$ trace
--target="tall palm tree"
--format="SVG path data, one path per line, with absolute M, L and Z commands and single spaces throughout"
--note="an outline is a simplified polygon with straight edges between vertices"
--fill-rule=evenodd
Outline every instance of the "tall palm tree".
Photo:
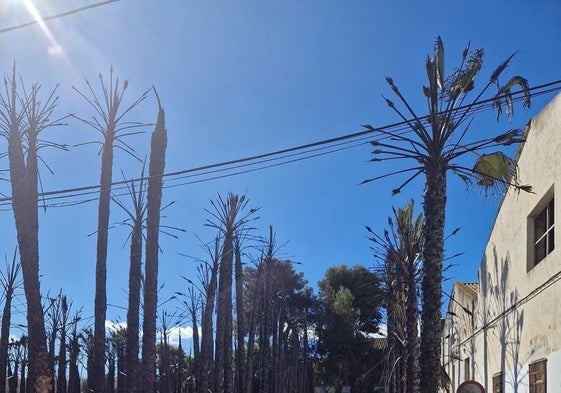
M 146 208 L 145 202 L 144 167 L 141 172 L 138 189 L 137 191 L 134 181 L 127 185 L 128 191 L 133 203 L 132 209 L 130 209 L 116 197 L 112 199 L 121 209 L 125 211 L 128 217 L 123 223 L 131 228 L 130 238 L 129 275 L 128 306 L 127 311 L 126 352 L 125 371 L 123 376 L 127 392 L 136 393 L 140 390 L 139 375 L 140 375 L 139 350 L 140 298 L 142 275 L 142 260 L 143 230 Z
M 220 254 L 220 235 L 216 235 L 213 249 L 207 245 L 207 251 L 211 259 L 212 263 L 204 265 L 199 271 L 201 275 L 201 279 L 204 289 L 204 304 L 201 322 L 201 337 L 200 360 L 200 366 L 197 371 L 199 372 L 199 383 L 197 387 L 199 393 L 207 392 L 211 383 L 210 376 L 212 372 L 214 339 L 213 341 L 213 318 L 216 295 Z
M 245 210 L 250 200 L 244 195 L 240 196 L 229 192 L 225 201 L 220 195 L 217 202 L 211 201 L 214 211 L 208 211 L 213 218 L 207 220 L 207 225 L 221 231 L 223 242 L 220 259 L 217 305 L 216 341 L 215 360 L 216 364 L 215 375 L 215 389 L 220 392 L 227 393 L 233 393 L 232 344 L 233 323 L 232 282 L 234 251 L 234 239 L 237 231 L 244 227 L 258 209 L 250 209 L 247 213 Z
M 145 265 L 144 305 L 143 316 L 142 357 L 142 392 L 151 393 L 154 387 L 156 353 L 155 355 L 156 334 L 157 302 L 158 297 L 157 290 L 158 260 L 159 247 L 160 215 L 162 194 L 163 176 L 165 165 L 165 153 L 167 145 L 167 132 L 165 126 L 165 113 L 158 99 L 159 109 L 156 125 L 151 137 L 151 146 L 146 207 L 147 216 L 146 221 L 146 239 L 145 248 L 146 252 Z
M 84 93 L 73 86 L 73 89 L 94 109 L 94 114 L 91 119 L 78 118 L 99 132 L 103 139 L 101 152 L 100 196 L 99 197 L 97 235 L 94 315 L 94 337 L 93 360 L 94 370 L 87 370 L 93 377 L 93 391 L 97 393 L 103 393 L 105 389 L 105 325 L 107 301 L 106 293 L 107 257 L 107 250 L 113 163 L 115 146 L 130 154 L 134 152 L 130 146 L 124 142 L 123 138 L 136 133 L 132 130 L 145 125 L 141 123 L 124 121 L 126 116 L 148 96 L 147 90 L 129 106 L 122 108 L 123 99 L 128 86 L 127 80 L 121 85 L 119 79 L 113 76 L 113 70 L 111 66 L 109 74 L 109 79 L 107 83 L 100 73 L 99 78 L 100 84 L 103 94 L 100 100 L 90 83 L 86 80 L 88 93 Z
M 425 222 L 424 226 L 425 240 L 423 255 L 421 348 L 421 393 L 437 393 L 440 379 L 441 294 L 445 215 L 447 192 L 447 175 L 450 171 L 468 182 L 472 181 L 485 187 L 496 186 L 506 189 L 511 185 L 519 189 L 528 190 L 528 186 L 519 185 L 515 173 L 515 163 L 497 149 L 522 141 L 522 131 L 514 130 L 472 141 L 467 141 L 473 117 L 491 88 L 495 86 L 499 90 L 491 97 L 498 110 L 499 116 L 504 108 L 508 117 L 512 112 L 513 102 L 522 99 L 525 107 L 530 106 L 530 94 L 527 81 L 519 76 L 515 76 L 502 86 L 498 78 L 511 62 L 513 54 L 497 67 L 479 93 L 474 94 L 475 80 L 482 68 L 484 53 L 482 49 L 470 50 L 469 44 L 464 50 L 460 64 L 446 77 L 444 48 L 441 38 L 437 36 L 432 56 L 427 57 L 426 66 L 428 85 L 422 87 L 428 106 L 428 116 L 419 116 L 394 83 L 392 78 L 385 79 L 403 106 L 403 112 L 391 100 L 385 99 L 388 105 L 410 129 L 410 133 L 406 134 L 377 129 L 369 125 L 365 126 L 381 136 L 370 143 L 376 148 L 373 153 L 377 155 L 372 161 L 387 159 L 405 159 L 415 163 L 413 167 L 392 172 L 364 181 L 364 183 L 396 174 L 411 173 L 413 174 L 392 192 L 399 193 L 403 187 L 421 174 L 425 176 L 424 209 Z M 473 153 L 477 158 L 474 168 L 467 167 L 458 159 Z M 500 167 L 484 165 L 495 161 L 501 163 Z M 513 88 L 520 88 L 520 93 L 512 93 Z
M 24 86 L 18 88 L 16 80 L 16 68 L 14 64 L 11 77 L 4 77 L 5 93 L 0 95 L 0 134 L 8 140 L 8 155 L 10 179 L 12 190 L 12 204 L 23 275 L 23 282 L 27 305 L 29 372 L 28 378 L 29 388 L 37 392 L 49 392 L 53 390 L 52 361 L 47 351 L 43 307 L 42 309 L 39 276 L 39 248 L 38 233 L 39 229 L 38 212 L 38 174 L 39 150 L 46 147 L 54 147 L 66 150 L 66 146 L 39 139 L 41 134 L 47 128 L 63 125 L 62 120 L 66 117 L 53 118 L 58 101 L 55 87 L 45 99 L 40 99 L 40 84 L 33 84 L 28 92 Z

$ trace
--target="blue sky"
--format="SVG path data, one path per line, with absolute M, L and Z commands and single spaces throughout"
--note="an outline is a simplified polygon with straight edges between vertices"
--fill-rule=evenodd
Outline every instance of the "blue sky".
M 120 79 L 129 79 L 128 103 L 155 85 L 165 110 L 169 141 L 165 171 L 172 172 L 293 147 L 362 130 L 361 124 L 384 125 L 399 121 L 380 96 L 391 94 L 384 77 L 391 76 L 420 113 L 425 109 L 421 87 L 425 82 L 424 62 L 437 35 L 443 36 L 449 71 L 457 62 L 466 43 L 486 49 L 484 79 L 505 58 L 517 51 L 507 76 L 523 74 L 533 87 L 561 78 L 561 4 L 555 0 L 482 2 L 334 1 L 238 1 L 232 2 L 123 0 L 37 25 L 0 33 L 0 71 L 8 74 L 14 61 L 25 83 L 40 82 L 47 91 L 59 83 L 60 114 L 71 113 L 90 118 L 92 112 L 71 88 L 85 89 L 84 77 L 96 86 L 98 72 L 106 75 L 111 65 Z M 386 227 L 392 206 L 399 207 L 413 197 L 420 212 L 422 197 L 422 181 L 414 182 L 395 198 L 390 191 L 405 179 L 397 177 L 359 186 L 360 181 L 392 169 L 392 165 L 369 163 L 371 149 L 366 143 L 346 150 L 246 174 L 187 185 L 168 181 L 163 203 L 174 201 L 162 223 L 187 229 L 178 239 L 162 238 L 159 281 L 164 284 L 160 298 L 165 301 L 175 291 L 186 290 L 182 275 L 196 279 L 193 259 L 181 255 L 204 257 L 196 236 L 210 241 L 214 233 L 204 226 L 211 200 L 228 192 L 246 193 L 252 207 L 261 207 L 255 234 L 266 235 L 269 224 L 274 227 L 279 243 L 285 243 L 278 256 L 293 259 L 314 288 L 328 267 L 345 263 L 372 266 L 374 262 L 364 224 L 381 233 Z M 87 318 L 93 315 L 95 236 L 97 204 L 92 202 L 71 207 L 50 208 L 40 214 L 41 291 L 55 293 L 62 289 Z M 467 187 L 457 178 L 449 178 L 447 232 L 462 226 L 462 230 L 446 244 L 447 255 L 463 252 L 449 271 L 445 291 L 453 281 L 474 281 L 499 200 Z M 43 156 L 55 174 L 42 170 L 43 188 L 48 191 L 98 184 L 100 164 L 96 146 L 72 147 L 69 152 L 49 151 Z M 128 258 L 127 232 L 123 227 L 111 230 L 108 264 L 108 318 L 116 322 L 125 319 Z M 511 122 L 496 122 L 493 113 L 483 113 L 473 125 L 474 136 L 523 127 L 552 96 L 536 98 L 527 112 L 517 107 Z M 72 118 L 66 127 L 47 131 L 48 139 L 72 145 L 99 140 L 98 134 Z M 33 20 L 29 0 L 3 0 L 0 6 L 0 30 Z M 10 256 L 16 244 L 11 211 L 3 209 L 0 213 L 0 253 Z M 93 1 L 65 0 L 34 1 L 39 15 L 50 16 L 87 5 Z M 123 153 L 116 153 L 114 179 L 137 177 L 141 166 Z M 152 94 L 128 119 L 134 121 L 155 122 L 158 104 Z M 149 130 L 128 140 L 142 158 L 148 154 Z M 119 222 L 125 216 L 114 204 L 111 222 Z M 0 182 L 0 192 L 10 195 L 8 182 Z M 8 167 L 4 158 L 0 167 Z

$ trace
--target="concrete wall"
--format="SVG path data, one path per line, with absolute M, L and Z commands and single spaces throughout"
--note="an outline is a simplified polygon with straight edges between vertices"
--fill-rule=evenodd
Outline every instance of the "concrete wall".
M 547 379 L 549 392 L 561 392 L 561 345 L 561 245 L 560 228 L 555 233 L 555 249 L 533 268 L 532 216 L 551 195 L 555 198 L 555 225 L 561 220 L 561 95 L 557 95 L 529 125 L 526 142 L 519 150 L 518 164 L 521 183 L 532 185 L 533 193 L 510 191 L 502 202 L 479 269 L 479 285 L 475 327 L 474 354 L 475 377 L 488 391 L 492 391 L 492 376 L 502 371 L 505 379 L 505 392 L 528 392 L 528 364 L 541 359 L 547 359 Z

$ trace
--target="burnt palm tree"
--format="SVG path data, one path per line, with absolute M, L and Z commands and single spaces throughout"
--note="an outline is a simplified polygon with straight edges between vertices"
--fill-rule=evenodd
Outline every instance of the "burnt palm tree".
M 163 176 L 165 165 L 165 153 L 167 145 L 167 132 L 165 126 L 165 113 L 158 100 L 159 110 L 156 125 L 151 137 L 151 147 L 146 207 L 147 216 L 146 221 L 146 239 L 145 248 L 146 252 L 145 267 L 144 300 L 142 348 L 142 391 L 148 393 L 153 391 L 155 372 L 155 362 L 156 358 L 155 349 L 156 339 L 157 287 L 159 242 L 160 222 L 160 215 L 162 194 Z
M 207 225 L 221 231 L 223 242 L 220 259 L 217 307 L 216 340 L 215 360 L 216 364 L 215 375 L 215 387 L 216 391 L 227 393 L 233 393 L 232 345 L 233 323 L 232 282 L 234 251 L 234 243 L 236 232 L 244 228 L 249 221 L 255 219 L 251 217 L 258 209 L 246 210 L 249 200 L 245 195 L 240 196 L 229 193 L 225 201 L 220 195 L 217 202 L 211 201 L 214 211 L 206 211 L 212 216 L 207 221 Z
M 80 336 L 77 329 L 78 321 L 81 319 L 80 314 L 80 310 L 74 314 L 72 321 L 72 330 L 68 342 L 68 350 L 69 354 L 68 369 L 69 367 L 67 390 L 68 393 L 80 393 L 80 384 L 79 365 L 78 365 L 80 354 L 81 345 L 80 342 Z
M 113 198 L 114 202 L 125 211 L 129 217 L 122 223 L 130 227 L 131 231 L 129 235 L 130 247 L 129 283 L 127 317 L 126 346 L 126 354 L 125 371 L 123 376 L 125 380 L 124 384 L 128 393 L 137 393 L 140 389 L 139 377 L 140 373 L 139 352 L 139 332 L 140 298 L 142 275 L 142 261 L 143 229 L 145 221 L 145 216 L 146 208 L 145 201 L 144 168 L 142 169 L 139 185 L 137 191 L 135 182 L 127 183 L 128 192 L 132 200 L 132 209 L 130 209 L 122 202 L 117 198 Z
M 220 255 L 220 234 L 215 239 L 213 248 L 207 245 L 206 249 L 211 259 L 211 263 L 202 265 L 198 270 L 204 290 L 204 303 L 201 321 L 201 336 L 200 359 L 199 367 L 195 370 L 199 373 L 197 389 L 198 393 L 207 392 L 210 386 L 214 386 L 210 378 L 213 368 L 213 348 L 214 344 L 213 335 L 213 318 L 217 287 Z
M 12 205 L 15 222 L 23 276 L 23 282 L 27 305 L 28 343 L 28 364 L 29 370 L 28 381 L 30 388 L 36 392 L 49 392 L 53 390 L 52 361 L 47 351 L 43 307 L 42 309 L 39 276 L 39 247 L 38 236 L 39 226 L 37 205 L 38 201 L 39 151 L 47 146 L 66 150 L 66 146 L 43 140 L 39 137 L 45 129 L 62 125 L 63 118 L 52 118 L 59 100 L 56 94 L 56 86 L 43 100 L 40 96 L 41 85 L 33 84 L 28 92 L 23 85 L 18 89 L 16 78 L 16 69 L 14 64 L 11 77 L 4 77 L 4 94 L 0 94 L 0 134 L 7 139 L 10 180 L 12 191 Z
M 437 37 L 432 55 L 427 58 L 426 65 L 428 84 L 422 88 L 428 107 L 428 115 L 420 117 L 395 85 L 392 78 L 385 78 L 391 89 L 403 106 L 403 110 L 387 98 L 386 103 L 403 121 L 409 128 L 408 134 L 376 129 L 369 125 L 365 126 L 380 136 L 370 143 L 375 147 L 373 161 L 400 159 L 415 162 L 413 167 L 399 170 L 366 180 L 363 183 L 397 174 L 411 174 L 400 186 L 394 189 L 394 195 L 419 175 L 424 175 L 425 187 L 423 208 L 425 219 L 425 243 L 423 254 L 421 349 L 421 393 L 437 393 L 440 380 L 441 295 L 445 215 L 447 192 L 447 176 L 450 171 L 465 180 L 486 187 L 498 186 L 502 191 L 513 185 L 516 189 L 529 190 L 528 186 L 519 185 L 516 175 L 516 165 L 499 149 L 522 141 L 522 130 L 513 130 L 480 138 L 467 139 L 471 134 L 470 126 L 475 114 L 482 106 L 482 100 L 488 96 L 490 88 L 497 87 L 497 93 L 490 98 L 496 106 L 498 116 L 505 107 L 507 116 L 511 115 L 514 101 L 522 100 L 525 107 L 530 106 L 530 95 L 527 81 L 519 76 L 512 77 L 506 84 L 501 84 L 499 78 L 512 60 L 513 54 L 497 67 L 479 92 L 475 94 L 475 82 L 482 68 L 484 53 L 482 49 L 470 50 L 469 44 L 463 51 L 460 65 L 446 76 L 444 48 L 441 38 Z M 467 166 L 460 160 L 468 155 L 474 155 L 476 163 L 474 167 Z M 513 92 L 517 87 L 521 90 Z
M 12 301 L 15 294 L 15 290 L 22 284 L 19 281 L 19 276 L 21 272 L 21 266 L 17 261 L 17 251 L 15 249 L 11 264 L 6 263 L 6 272 L 0 272 L 0 285 L 2 286 L 4 293 L 4 306 L 2 314 L 2 318 L 0 336 L 0 392 L 4 392 L 6 384 L 6 368 L 8 364 L 8 352 L 9 336 L 11 320 L 11 311 Z M 17 375 L 17 370 L 15 372 Z
M 105 325 L 107 301 L 106 295 L 107 251 L 110 206 L 114 149 L 119 148 L 132 155 L 135 151 L 124 141 L 125 137 L 138 133 L 133 130 L 145 125 L 141 123 L 124 121 L 126 116 L 147 97 L 149 91 L 146 91 L 130 105 L 123 108 L 123 99 L 128 86 L 127 80 L 121 85 L 119 78 L 114 77 L 112 66 L 109 73 L 109 81 L 105 81 L 100 73 L 99 78 L 102 91 L 102 98 L 98 97 L 90 83 L 86 79 L 87 94 L 73 86 L 73 89 L 94 109 L 94 114 L 91 119 L 78 118 L 99 132 L 102 136 L 101 149 L 101 161 L 100 190 L 98 211 L 95 292 L 94 311 L 94 345 L 93 360 L 94 370 L 88 370 L 89 374 L 93 372 L 93 391 L 97 393 L 103 393 L 105 389 Z

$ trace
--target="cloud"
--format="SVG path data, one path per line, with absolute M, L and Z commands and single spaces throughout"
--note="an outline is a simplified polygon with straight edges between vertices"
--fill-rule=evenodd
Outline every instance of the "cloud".
M 180 336 L 182 341 L 185 340 L 192 340 L 193 336 L 193 330 L 191 326 L 173 326 L 167 330 L 169 344 L 174 346 L 178 346 Z M 105 325 L 106 330 L 109 334 L 117 331 L 121 329 L 126 329 L 127 326 L 126 321 L 118 322 L 106 320 Z M 161 332 L 158 332 L 157 339 L 158 343 L 162 339 Z M 142 330 L 138 333 L 142 336 Z M 199 334 L 201 334 L 200 329 L 199 330 Z
M 126 322 L 117 322 L 106 320 L 105 323 L 105 327 L 106 331 L 110 333 L 115 332 L 121 329 L 126 329 L 127 325 Z
M 181 337 L 182 340 L 189 339 L 193 339 L 193 331 L 192 327 L 188 326 L 175 326 L 167 329 L 168 339 L 170 344 L 176 346 L 179 344 L 179 338 Z

